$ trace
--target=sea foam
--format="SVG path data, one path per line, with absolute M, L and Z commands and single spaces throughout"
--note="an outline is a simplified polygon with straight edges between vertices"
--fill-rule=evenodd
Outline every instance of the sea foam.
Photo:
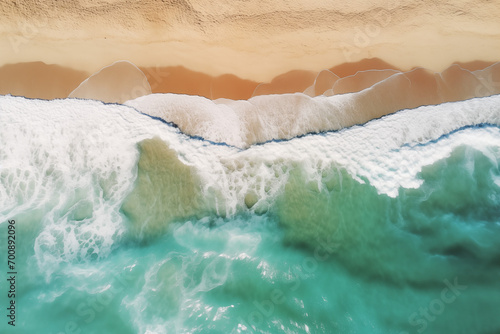
M 6 96 L 0 98 L 2 184 L 0 194 L 3 205 L 0 219 L 5 222 L 9 216 L 30 213 L 41 218 L 34 223 L 41 229 L 35 247 L 39 265 L 49 271 L 49 264 L 105 256 L 113 249 L 115 241 L 130 233 L 139 237 L 147 237 L 164 230 L 173 221 L 213 214 L 224 217 L 230 217 L 240 212 L 268 213 L 297 182 L 316 192 L 331 189 L 348 176 L 355 182 L 370 184 L 380 194 L 396 197 L 401 188 L 419 188 L 423 182 L 418 176 L 423 167 L 450 156 L 456 149 L 464 145 L 478 150 L 495 161 L 498 154 L 493 148 L 499 144 L 500 96 L 495 96 L 402 111 L 368 123 L 339 131 L 253 146 L 245 150 L 189 137 L 170 125 L 140 113 L 128 106 L 105 104 L 95 101 L 73 100 L 40 101 Z M 312 99 L 303 95 L 265 96 L 257 100 L 260 109 L 283 114 L 289 109 L 275 110 L 282 100 L 284 105 L 305 104 L 308 111 L 302 113 L 302 123 L 323 124 L 321 114 L 331 102 L 328 98 Z M 171 95 L 169 107 L 188 112 L 200 103 L 209 109 L 230 108 L 225 104 L 216 105 L 205 99 Z M 165 96 L 150 96 L 149 100 L 165 105 Z M 251 101 L 230 103 L 249 108 Z M 287 114 L 290 121 L 301 118 Z M 255 116 L 263 124 L 270 122 Z
M 450 95 L 443 98 L 439 92 L 429 93 L 424 87 L 416 88 L 406 74 L 398 73 L 374 85 L 359 92 L 328 96 L 310 97 L 302 93 L 290 94 L 257 96 L 247 100 L 234 100 L 221 99 L 213 101 L 205 98 L 171 94 L 154 94 L 127 101 L 126 104 L 146 114 L 157 117 L 176 124 L 185 133 L 214 141 L 245 148 L 251 145 L 278 139 L 288 139 L 307 134 L 338 130 L 355 125 L 363 124 L 371 120 L 405 109 L 426 105 L 438 104 L 456 99 Z M 487 90 L 474 92 L 467 97 L 489 95 Z M 458 114 L 454 116 L 459 119 L 464 116 Z M 420 75 L 415 70 L 414 77 Z M 449 111 L 457 109 L 451 106 Z

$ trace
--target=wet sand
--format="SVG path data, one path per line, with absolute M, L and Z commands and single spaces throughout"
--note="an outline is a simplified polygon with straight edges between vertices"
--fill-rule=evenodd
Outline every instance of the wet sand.
M 426 79 L 419 78 L 411 71 L 403 72 L 396 67 L 379 59 L 366 59 L 359 62 L 342 64 L 319 72 L 296 70 L 288 72 L 278 76 L 269 82 L 257 82 L 243 79 L 231 74 L 214 77 L 204 73 L 192 71 L 181 66 L 171 67 L 144 67 L 140 68 L 144 75 L 132 64 L 122 67 L 117 63 L 97 72 L 89 82 L 94 82 L 85 94 L 80 86 L 79 93 L 70 96 L 92 98 L 110 102 L 120 102 L 149 93 L 170 93 L 202 96 L 214 100 L 220 98 L 239 100 L 246 100 L 253 96 L 302 92 L 310 96 L 343 94 L 361 91 L 387 79 L 398 73 L 405 73 L 417 87 L 430 85 L 436 89 L 431 94 L 442 93 L 446 101 L 465 99 L 475 96 L 471 85 L 480 87 L 493 93 L 499 91 L 500 79 L 496 77 L 499 65 L 492 67 L 494 63 L 481 61 L 453 65 L 441 73 L 436 73 L 422 69 L 415 73 L 427 73 Z M 40 62 L 6 65 L 0 68 L 0 94 L 9 94 L 44 99 L 67 98 L 90 74 L 56 65 L 48 65 Z M 483 75 L 475 72 L 487 68 L 494 69 L 492 73 Z M 142 82 L 143 75 L 149 83 Z M 106 72 L 106 77 L 102 78 L 102 72 Z M 436 82 L 441 82 L 439 88 Z
M 32 98 L 51 99 L 67 97 L 76 87 L 90 75 L 89 73 L 68 68 L 56 65 L 48 65 L 42 62 L 25 63 L 11 64 L 0 67 L 0 94 L 4 96 L 8 94 Z

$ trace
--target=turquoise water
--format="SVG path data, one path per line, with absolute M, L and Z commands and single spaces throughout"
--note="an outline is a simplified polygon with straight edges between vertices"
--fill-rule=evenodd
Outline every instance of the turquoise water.
M 499 97 L 494 97 L 401 112 L 352 129 L 260 145 L 244 150 L 186 137 L 170 126 L 140 114 L 130 108 L 89 101 L 66 100 L 46 102 L 6 97 L 0 98 L 0 200 L 0 250 L 7 252 L 8 219 L 16 219 L 16 327 L 7 325 L 6 316 L 2 314 L 1 333 L 449 333 L 500 333 L 500 167 Z M 435 117 L 454 108 L 461 113 L 456 122 L 443 125 L 408 121 Z M 2 277 L 0 304 L 7 315 L 6 280 Z M 0 262 L 3 274 L 8 265 L 4 255 Z

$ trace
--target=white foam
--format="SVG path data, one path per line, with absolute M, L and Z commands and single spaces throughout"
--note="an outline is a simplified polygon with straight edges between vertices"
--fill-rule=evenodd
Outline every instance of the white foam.
M 119 211 L 125 196 L 131 191 L 136 175 L 136 166 L 139 155 L 136 144 L 142 140 L 156 135 L 179 148 L 189 140 L 175 129 L 143 115 L 130 108 L 118 105 L 106 105 L 97 101 L 67 100 L 42 101 L 0 96 L 0 182 L 1 222 L 26 213 L 36 216 L 37 211 L 41 211 L 39 220 L 32 223 L 42 228 L 35 242 L 35 251 L 39 266 L 49 275 L 61 262 L 87 260 L 92 252 L 99 257 L 106 257 L 124 232 L 123 217 Z M 189 141 L 189 147 L 194 151 L 207 144 L 200 141 Z M 196 161 L 197 153 L 185 154 Z
M 137 144 L 142 140 L 158 136 L 177 152 L 181 161 L 194 167 L 202 180 L 205 196 L 213 202 L 220 214 L 231 215 L 242 209 L 246 210 L 245 197 L 252 192 L 257 201 L 251 210 L 266 210 L 283 190 L 292 168 L 301 168 L 321 187 L 321 173 L 333 165 L 345 167 L 348 172 L 363 183 L 366 179 L 381 192 L 395 197 L 399 187 L 416 187 L 420 184 L 416 176 L 423 167 L 449 155 L 454 148 L 463 145 L 475 147 L 498 159 L 499 151 L 490 149 L 500 144 L 500 132 L 499 127 L 469 128 L 440 139 L 444 135 L 464 127 L 485 123 L 500 124 L 500 95 L 403 111 L 366 124 L 337 132 L 309 136 L 282 142 L 272 142 L 243 150 L 189 138 L 167 124 L 141 114 L 129 107 L 121 105 L 107 105 L 96 101 L 70 100 L 41 101 L 5 96 L 0 99 L 0 224 L 20 214 L 41 212 L 39 224 L 41 231 L 35 243 L 35 252 L 39 267 L 49 276 L 61 262 L 86 260 L 92 251 L 99 257 L 106 257 L 125 231 L 123 218 L 119 210 L 124 199 L 134 186 L 139 155 Z M 203 100 L 185 96 L 173 96 L 171 100 L 178 104 L 186 103 L 187 109 L 194 103 L 209 103 Z M 264 96 L 259 103 L 279 108 L 281 97 Z M 295 103 L 309 101 L 299 94 Z M 252 101 L 245 102 L 232 102 L 248 106 Z M 307 107 L 312 110 L 316 104 Z
M 318 132 L 341 128 L 345 126 L 369 120 L 360 118 L 360 114 L 356 112 L 354 103 L 350 94 L 332 97 L 320 96 L 313 98 L 301 93 L 294 94 L 256 96 L 248 100 L 240 100 L 236 101 L 224 99 L 214 101 L 201 97 L 188 96 L 172 94 L 154 94 L 131 100 L 125 103 L 148 115 L 158 117 L 176 124 L 186 133 L 199 136 L 215 142 L 221 142 L 243 148 L 255 143 L 260 143 L 275 139 L 288 139 L 311 132 Z
M 127 101 L 125 105 L 129 105 L 146 114 L 161 118 L 178 125 L 182 131 L 190 135 L 199 136 L 212 141 L 225 143 L 242 148 L 246 148 L 254 144 L 279 139 L 289 139 L 306 134 L 337 130 L 359 124 L 363 124 L 373 119 L 395 112 L 399 106 L 405 104 L 405 97 L 398 96 L 403 92 L 396 91 L 384 93 L 382 97 L 378 86 L 387 84 L 383 82 L 359 92 L 339 95 L 310 97 L 302 93 L 290 94 L 256 96 L 246 101 L 242 100 L 235 101 L 224 99 L 213 101 L 206 98 L 171 94 L 154 94 Z M 451 116 L 459 122 L 468 115 L 461 115 L 460 107 L 450 107 Z M 406 84 L 411 84 L 403 74 L 395 74 L 391 80 L 401 80 Z M 409 102 L 413 97 L 407 97 Z M 470 104 L 464 102 L 465 107 Z

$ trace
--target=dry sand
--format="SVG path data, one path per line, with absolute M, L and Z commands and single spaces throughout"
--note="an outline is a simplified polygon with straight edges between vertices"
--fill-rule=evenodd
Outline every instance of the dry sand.
M 0 1 L 0 65 L 38 61 L 68 67 L 75 70 L 93 73 L 117 60 L 128 60 L 140 67 L 164 67 L 181 66 L 213 77 L 228 74 L 257 82 L 269 82 L 278 75 L 294 70 L 320 71 L 339 64 L 377 57 L 404 71 L 419 66 L 440 72 L 454 62 L 497 61 L 500 53 L 500 2 L 483 0 L 477 1 L 399 0 L 343 1 L 297 0 L 240 1 L 228 0 L 213 1 L 203 0 L 164 1 L 160 0 L 44 0 Z

